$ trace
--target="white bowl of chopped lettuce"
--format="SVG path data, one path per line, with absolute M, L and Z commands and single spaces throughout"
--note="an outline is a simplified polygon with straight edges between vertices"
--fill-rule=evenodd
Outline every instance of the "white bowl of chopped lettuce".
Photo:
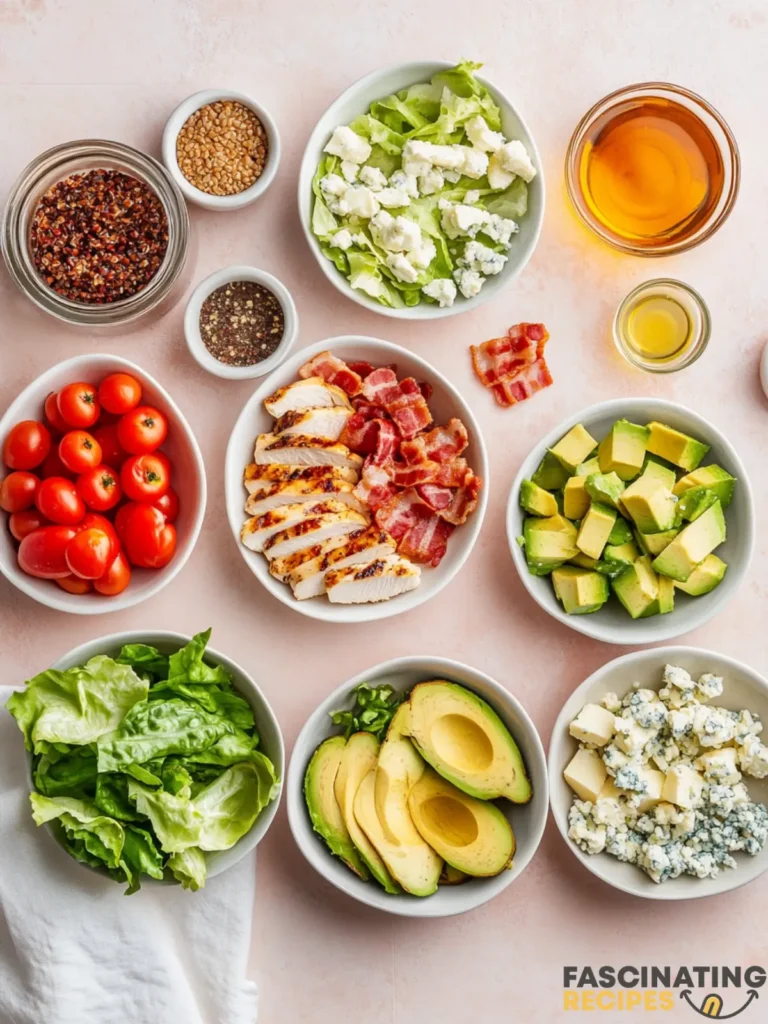
M 46 825 L 69 856 L 120 883 L 132 894 L 148 881 L 176 883 L 194 891 L 238 861 L 264 837 L 278 808 L 284 765 L 284 747 L 279 725 L 260 688 L 240 666 L 207 646 L 210 630 L 190 638 L 173 632 L 126 632 L 89 641 L 60 658 L 52 668 L 34 677 L 6 703 L 24 735 L 30 763 L 32 815 L 37 825 Z
M 458 65 L 435 61 L 398 64 L 372 73 L 346 90 L 322 115 L 307 144 L 299 174 L 299 211 L 306 237 L 326 277 L 351 300 L 385 315 L 409 319 L 430 319 L 459 313 L 493 297 L 525 267 L 540 235 L 544 208 L 544 184 L 539 155 L 527 126 L 506 96 L 475 73 L 482 65 L 465 61 Z

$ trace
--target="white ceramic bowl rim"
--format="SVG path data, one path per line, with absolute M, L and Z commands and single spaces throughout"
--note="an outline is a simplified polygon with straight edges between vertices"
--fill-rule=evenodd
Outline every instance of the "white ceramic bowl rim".
M 231 89 L 206 89 L 193 94 L 181 102 L 170 115 L 164 130 L 162 142 L 163 162 L 176 183 L 188 200 L 210 209 L 224 211 L 242 207 L 258 199 L 268 188 L 275 176 L 280 162 L 281 149 L 279 135 L 275 122 L 267 110 L 246 94 Z M 267 161 L 261 175 L 249 188 L 230 196 L 216 196 L 200 190 L 189 181 L 180 169 L 176 154 L 176 142 L 181 129 L 191 115 L 206 105 L 225 100 L 238 101 L 252 110 L 264 126 L 268 141 Z
M 480 293 L 471 300 L 459 299 L 451 306 L 442 308 L 437 305 L 423 302 L 416 306 L 397 309 L 386 307 L 350 286 L 348 280 L 323 254 L 311 228 L 311 183 L 315 173 L 319 157 L 333 127 L 352 119 L 336 113 L 348 106 L 357 106 L 356 114 L 363 114 L 372 101 L 411 85 L 429 80 L 436 73 L 454 67 L 456 62 L 434 60 L 394 64 L 380 68 L 353 83 L 338 96 L 322 114 L 310 136 L 303 155 L 298 178 L 298 201 L 300 222 L 309 246 L 326 278 L 345 296 L 360 305 L 381 315 L 399 319 L 436 319 L 467 312 L 498 295 L 501 288 L 511 283 L 522 272 L 534 252 L 542 230 L 545 204 L 545 186 L 542 160 L 532 134 L 517 108 L 497 86 L 481 75 L 476 76 L 490 91 L 503 113 L 515 121 L 515 137 L 524 142 L 537 169 L 537 174 L 528 190 L 529 207 L 521 226 L 520 236 L 527 238 L 519 255 L 511 248 L 509 261 L 500 275 L 487 279 Z M 368 100 L 357 104 L 352 102 L 360 94 L 366 95 L 381 79 L 393 83 L 388 87 L 384 87 Z
M 288 355 L 298 335 L 299 323 L 295 304 L 289 290 L 282 282 L 267 271 L 247 265 L 232 265 L 216 271 L 203 280 L 194 290 L 188 301 L 184 317 L 184 331 L 190 353 L 200 366 L 215 375 L 227 379 L 252 379 L 265 376 L 278 367 Z M 246 281 L 261 284 L 273 293 L 280 303 L 284 316 L 284 329 L 282 338 L 276 350 L 264 360 L 247 366 L 231 366 L 222 362 L 210 353 L 203 341 L 200 331 L 200 315 L 202 306 L 207 297 L 220 286 L 237 281 Z
M 476 418 L 456 388 L 434 367 L 416 354 L 384 340 L 358 335 L 347 335 L 320 340 L 295 353 L 266 380 L 261 383 L 245 404 L 234 426 L 228 443 L 225 464 L 225 481 L 227 512 L 232 534 L 246 564 L 270 593 L 293 610 L 313 618 L 331 622 L 358 622 L 379 620 L 405 612 L 423 603 L 448 585 L 466 562 L 480 533 L 488 502 L 489 472 L 487 452 Z M 467 460 L 483 481 L 479 503 L 467 522 L 449 538 L 447 553 L 437 570 L 424 567 L 421 585 L 414 590 L 385 602 L 368 605 L 350 605 L 332 604 L 322 597 L 297 602 L 293 597 L 290 588 L 270 575 L 264 557 L 245 548 L 240 541 L 240 532 L 246 516 L 243 510 L 245 493 L 242 484 L 243 471 L 258 430 L 255 425 L 265 416 L 262 401 L 279 388 L 297 379 L 299 367 L 307 360 L 327 348 L 350 360 L 365 359 L 384 364 L 396 362 L 407 370 L 444 391 L 452 406 L 451 415 L 459 417 L 467 428 L 470 438 Z M 248 437 L 248 447 L 244 447 L 243 436 Z
M 525 588 L 538 605 L 560 622 L 577 631 L 607 643 L 632 645 L 670 640 L 703 625 L 721 610 L 743 582 L 754 550 L 754 505 L 751 485 L 745 468 L 734 447 L 722 432 L 698 413 L 678 403 L 648 396 L 613 399 L 583 409 L 557 424 L 526 456 L 511 487 L 506 510 L 507 538 L 512 557 Z M 683 623 L 678 609 L 667 615 L 635 620 L 626 615 L 626 623 L 615 625 L 604 621 L 602 610 L 588 615 L 567 615 L 556 600 L 549 577 L 534 577 L 528 571 L 524 553 L 516 539 L 521 532 L 522 512 L 518 504 L 521 482 L 533 473 L 544 453 L 574 425 L 582 423 L 588 428 L 597 419 L 637 418 L 649 420 L 668 418 L 672 421 L 688 420 L 707 443 L 721 451 L 717 459 L 707 456 L 707 463 L 718 461 L 738 479 L 735 501 L 742 505 L 745 528 L 739 540 L 740 547 L 731 558 L 728 571 L 722 583 L 709 594 L 689 599 L 685 606 L 696 611 Z M 726 510 L 726 525 L 730 529 L 729 516 L 731 507 Z M 642 406 L 653 411 L 649 414 L 640 412 Z M 675 593 L 683 600 L 688 596 Z
M 473 910 L 497 896 L 522 874 L 535 855 L 544 833 L 548 809 L 548 786 L 546 756 L 536 727 L 517 698 L 501 684 L 481 671 L 451 659 L 423 654 L 397 658 L 372 667 L 339 686 L 316 707 L 301 730 L 294 745 L 287 773 L 287 811 L 292 834 L 303 855 L 315 870 L 345 894 L 369 906 L 401 916 L 431 918 L 449 916 Z M 338 732 L 325 715 L 326 709 L 349 706 L 353 689 L 362 682 L 389 679 L 397 673 L 423 673 L 425 678 L 455 680 L 471 692 L 481 685 L 487 689 L 482 696 L 504 720 L 514 716 L 519 720 L 520 728 L 510 730 L 521 748 L 527 748 L 526 767 L 534 786 L 533 798 L 525 805 L 516 805 L 503 800 L 504 807 L 530 816 L 530 830 L 527 834 L 524 848 L 519 844 L 510 869 L 488 879 L 474 879 L 458 887 L 442 887 L 430 897 L 422 898 L 404 894 L 397 896 L 385 893 L 375 882 L 361 882 L 326 849 L 320 837 L 313 832 L 304 801 L 303 782 L 307 764 L 318 742 L 315 728 L 317 721 L 327 721 L 327 737 Z M 409 691 L 416 682 L 401 688 Z M 339 866 L 339 872 L 324 869 Z M 467 678 L 476 680 L 474 685 Z

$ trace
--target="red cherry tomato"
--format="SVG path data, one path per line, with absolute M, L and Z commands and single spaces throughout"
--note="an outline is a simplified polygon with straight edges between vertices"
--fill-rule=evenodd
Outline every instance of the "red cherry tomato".
M 117 434 L 120 445 L 130 454 L 142 454 L 151 452 L 160 447 L 167 435 L 168 426 L 165 416 L 155 408 L 148 406 L 140 406 L 127 413 L 117 423 Z
M 120 482 L 127 498 L 134 501 L 151 503 L 160 498 L 167 492 L 170 482 L 167 460 L 158 458 L 156 454 L 132 455 L 125 461 L 121 469 Z
M 106 465 L 101 465 L 79 476 L 76 483 L 76 489 L 88 508 L 98 512 L 104 512 L 116 506 L 122 496 L 122 492 L 117 473 Z
M 58 452 L 58 448 L 54 446 L 51 450 L 45 460 L 38 469 L 38 473 L 42 479 L 54 476 L 69 479 L 74 479 L 74 475 L 67 468 L 61 460 Z
M 71 574 L 70 576 L 57 578 L 55 581 L 60 588 L 69 593 L 77 595 L 83 595 L 93 590 L 93 583 L 89 580 L 80 578 Z
M 59 393 L 57 399 L 57 406 L 62 418 L 70 428 L 87 428 L 95 424 L 99 417 L 100 408 L 97 396 L 97 390 L 93 385 L 82 382 L 78 382 L 65 386 Z
M 82 520 L 85 513 L 85 506 L 72 481 L 61 477 L 49 477 L 40 484 L 35 500 L 38 510 L 54 523 L 65 525 L 76 525 Z
M 59 411 L 57 402 L 58 394 L 52 391 L 45 399 L 44 408 L 44 412 L 47 422 L 51 429 L 60 434 L 66 433 L 69 429 L 69 427 L 62 417 Z
M 118 470 L 128 455 L 118 442 L 116 424 L 102 424 L 93 431 L 93 436 L 100 445 L 102 452 L 102 462 Z
M 128 560 L 121 551 L 116 557 L 104 575 L 93 582 L 93 587 L 99 593 L 106 596 L 114 596 L 125 590 L 130 582 L 131 576 L 131 569 Z
M 98 441 L 88 432 L 81 430 L 74 430 L 67 433 L 60 441 L 58 450 L 60 458 L 67 469 L 76 474 L 80 474 L 99 466 L 102 461 L 102 452 Z
M 169 487 L 165 494 L 155 501 L 151 502 L 152 505 L 163 513 L 167 522 L 173 523 L 179 514 L 179 501 L 178 496 L 173 488 Z
M 133 377 L 126 373 L 118 372 L 107 376 L 99 386 L 98 399 L 101 406 L 111 414 L 123 415 L 138 406 L 142 395 L 142 389 L 140 383 Z
M 43 526 L 50 525 L 50 522 L 35 508 L 30 508 L 25 510 L 12 513 L 9 517 L 9 528 L 12 535 L 17 541 L 22 541 L 24 537 Z
M 53 578 L 69 576 L 70 572 L 66 562 L 66 548 L 76 532 L 72 527 L 60 525 L 42 526 L 22 539 L 18 552 L 19 567 L 27 574 L 41 578 Z
M 111 559 L 114 559 L 121 550 L 121 541 L 115 529 L 115 526 L 103 515 L 93 512 L 88 512 L 78 526 L 78 530 L 95 528 L 104 532 L 109 536 L 112 546 Z
M 10 513 L 22 511 L 34 505 L 36 493 L 40 485 L 40 478 L 32 473 L 25 471 L 15 471 L 6 476 L 0 485 L 0 508 Z
M 166 522 L 162 512 L 150 505 L 134 503 L 124 507 L 126 511 L 121 524 L 117 526 L 119 535 L 122 527 L 122 539 L 124 548 L 130 561 L 133 565 L 145 568 L 160 568 L 168 564 L 176 549 L 176 531 L 174 526 Z
M 96 528 L 88 528 L 78 532 L 67 545 L 66 554 L 66 560 L 70 570 L 75 575 L 84 579 L 96 579 L 103 575 L 109 567 L 112 556 L 112 542 L 106 532 Z
M 51 434 L 45 425 L 37 421 L 27 420 L 19 423 L 14 426 L 6 439 L 3 448 L 3 460 L 9 468 L 17 470 L 28 470 L 36 468 L 45 460 L 51 449 Z

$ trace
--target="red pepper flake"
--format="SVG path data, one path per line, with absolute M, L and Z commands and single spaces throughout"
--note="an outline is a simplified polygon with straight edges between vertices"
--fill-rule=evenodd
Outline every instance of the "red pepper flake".
M 35 212 L 31 227 L 30 250 L 34 266 L 48 286 L 68 300 L 90 304 L 106 304 L 130 297 L 145 288 L 159 270 L 168 247 L 168 220 L 160 198 L 144 181 L 118 171 L 97 169 L 72 175 L 54 184 L 43 196 Z

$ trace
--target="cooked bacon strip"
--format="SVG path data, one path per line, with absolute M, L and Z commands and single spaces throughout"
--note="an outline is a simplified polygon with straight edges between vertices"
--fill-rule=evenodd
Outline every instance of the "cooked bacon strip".
M 353 361 L 348 364 L 348 368 L 354 373 L 358 374 L 363 379 L 369 375 L 374 370 L 374 366 L 370 363 L 366 361 Z
M 412 438 L 432 422 L 431 414 L 417 382 L 413 377 L 398 381 L 394 371 L 388 367 L 380 367 L 368 376 L 362 384 L 362 394 L 369 402 L 383 407 L 395 423 L 402 437 L 406 439 Z
M 437 427 L 423 435 L 427 456 L 437 462 L 446 462 L 461 454 L 466 448 L 469 442 L 468 433 L 462 421 L 457 418 L 451 418 L 445 427 Z
M 433 387 L 429 382 L 425 381 L 419 381 L 418 384 L 420 390 L 426 402 L 428 402 L 432 396 L 433 392 Z
M 431 460 L 426 460 L 425 462 L 417 464 L 401 463 L 394 463 L 394 469 L 393 480 L 397 487 L 404 488 L 414 487 L 432 481 L 441 466 Z
M 369 419 L 382 418 L 386 417 L 387 413 L 383 406 L 372 403 L 368 401 L 362 396 L 358 396 L 353 399 L 352 405 L 355 411 L 360 413 L 365 419 Z
M 351 396 L 359 394 L 362 381 L 359 374 L 351 370 L 349 366 L 342 360 L 328 351 L 324 351 L 303 365 L 299 370 L 299 377 L 304 378 L 319 376 L 328 383 L 339 387 Z
M 417 493 L 441 518 L 454 525 L 463 525 L 477 505 L 483 481 L 477 476 L 471 472 L 463 485 L 457 488 L 441 487 L 430 483 L 417 487 Z
M 549 336 L 543 324 L 535 324 L 521 323 L 510 328 L 506 336 L 487 341 L 478 346 L 470 346 L 475 373 L 485 387 L 489 387 L 507 378 L 513 377 L 541 356 Z
M 410 528 L 400 542 L 398 549 L 399 553 L 417 563 L 425 563 L 435 567 L 439 564 L 446 552 L 448 538 L 456 527 L 433 513 L 426 516 L 419 516 L 414 526 Z
M 365 461 L 360 480 L 354 489 L 353 494 L 362 502 L 367 503 L 373 513 L 397 494 L 397 489 L 392 481 L 387 467 L 376 463 L 373 457 L 369 455 Z
M 378 525 L 399 541 L 416 522 L 420 515 L 430 515 L 431 511 L 420 498 L 415 490 L 408 489 L 395 495 L 375 511 L 375 518 Z
M 440 463 L 430 482 L 438 486 L 450 488 L 462 486 L 467 480 L 468 476 L 473 474 L 465 458 L 457 458 L 445 463 Z
M 498 383 L 491 388 L 497 403 L 504 407 L 508 407 L 523 401 L 539 391 L 551 385 L 553 381 L 549 369 L 543 356 L 542 356 L 515 377 Z

